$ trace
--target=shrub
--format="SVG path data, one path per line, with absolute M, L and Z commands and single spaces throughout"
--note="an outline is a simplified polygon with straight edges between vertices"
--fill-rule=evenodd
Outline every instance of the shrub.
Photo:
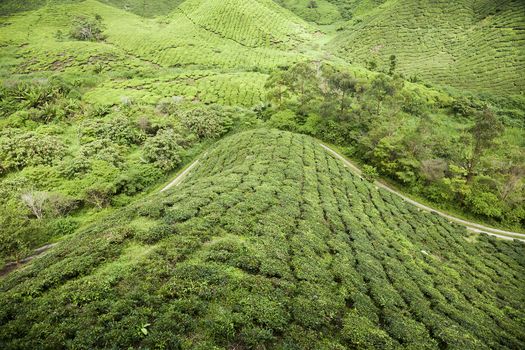
M 61 216 L 65 216 L 70 214 L 79 208 L 81 204 L 81 201 L 77 199 L 71 197 L 60 193 L 49 193 L 45 207 L 45 212 L 51 215 L 56 217 Z
M 139 144 L 144 140 L 145 136 L 138 127 L 131 119 L 124 116 L 114 116 L 108 119 L 86 120 L 81 126 L 79 131 L 83 142 L 88 142 L 105 138 L 121 145 L 130 145 Z
M 217 105 L 209 107 L 196 108 L 182 114 L 181 119 L 182 124 L 201 139 L 210 138 L 210 139 L 220 137 L 230 130 L 233 122 L 230 113 L 224 108 Z
M 272 115 L 268 123 L 269 126 L 283 130 L 290 131 L 295 131 L 298 127 L 296 120 L 296 116 L 294 112 L 288 109 L 286 110 L 279 111 Z
M 59 166 L 59 172 L 61 176 L 67 179 L 73 179 L 79 176 L 86 174 L 91 168 L 90 162 L 84 157 L 80 156 L 80 157 L 67 159 L 61 162 Z M 82 156 L 82 151 L 81 154 Z
M 35 191 L 30 192 L 26 192 L 21 195 L 21 199 L 24 204 L 28 207 L 33 215 L 38 219 L 42 219 L 44 215 L 44 207 L 49 198 L 49 193 L 45 192 Z
M 85 41 L 102 41 L 105 39 L 105 35 L 103 34 L 104 26 L 99 15 L 92 18 L 84 16 L 78 16 L 73 19 L 72 26 L 70 32 L 70 36 L 76 40 Z
M 65 148 L 62 142 L 57 138 L 52 136 L 42 135 L 35 132 L 26 132 L 24 133 L 19 130 L 12 129 L 8 129 L 0 133 L 0 171 L 7 171 L 24 168 L 25 166 L 42 165 L 49 165 L 53 164 L 55 160 L 65 155 Z
M 377 170 L 374 166 L 366 165 L 365 164 L 362 168 L 362 173 L 365 178 L 371 182 L 373 182 L 378 178 L 379 174 Z
M 80 157 L 83 159 L 92 159 L 103 160 L 116 166 L 121 165 L 124 161 L 123 155 L 125 151 L 124 147 L 118 145 L 114 143 L 107 139 L 98 139 L 81 146 L 80 151 Z M 78 165 L 82 167 L 82 164 L 76 164 Z
M 184 149 L 179 145 L 184 139 L 172 129 L 162 129 L 157 132 L 156 136 L 147 139 L 143 148 L 143 153 L 145 160 L 156 165 L 160 169 L 166 172 L 175 168 L 181 163 L 181 155 Z
M 84 191 L 84 195 L 86 202 L 100 209 L 106 207 L 110 204 L 112 196 L 115 194 L 115 190 L 112 186 L 105 184 L 99 184 L 91 186 Z
M 147 164 L 131 164 L 128 170 L 122 173 L 117 180 L 117 185 L 118 192 L 131 196 L 144 190 L 149 186 L 155 183 L 162 175 L 158 168 L 153 165 Z

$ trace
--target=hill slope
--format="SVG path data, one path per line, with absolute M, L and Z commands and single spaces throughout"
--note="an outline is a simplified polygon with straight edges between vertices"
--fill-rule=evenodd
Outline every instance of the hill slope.
M 428 81 L 471 90 L 504 94 L 524 92 L 525 88 L 521 73 L 525 70 L 525 3 L 519 0 L 499 1 L 464 0 L 458 1 L 406 1 L 388 0 L 380 6 L 370 9 L 348 23 L 347 28 L 332 41 L 329 48 L 355 62 L 365 63 L 375 56 L 382 67 L 387 67 L 390 55 L 397 55 L 398 70 L 410 76 L 416 75 Z
M 420 212 L 391 194 L 355 177 L 311 138 L 290 133 L 261 129 L 231 136 L 217 143 L 181 185 L 161 195 L 155 194 L 62 243 L 46 255 L 0 281 L 0 341 L 4 349 L 46 347 L 95 348 L 257 348 L 320 349 L 366 348 L 455 349 L 522 348 L 525 344 L 523 332 L 525 255 L 523 244 L 503 242 L 481 236 L 473 242 L 464 229 L 451 224 L 437 216 Z
M 110 66 L 126 60 L 132 60 L 132 66 L 144 66 L 151 69 L 151 64 L 167 67 L 180 67 L 191 66 L 238 69 L 257 67 L 263 69 L 296 60 L 302 55 L 292 50 L 310 38 L 310 29 L 306 23 L 270 1 L 264 2 L 213 1 L 209 2 L 189 0 L 161 20 L 144 18 L 94 0 L 88 0 L 80 2 L 52 4 L 34 11 L 26 12 L 6 18 L 0 27 L 1 43 L 6 49 L 5 56 L 12 50 L 15 57 L 24 59 L 14 72 L 21 73 L 42 70 L 59 70 L 74 66 L 79 67 L 95 62 Z M 68 37 L 74 18 L 83 16 L 90 18 L 99 16 L 105 28 L 106 40 L 99 42 L 78 42 Z
M 146 17 L 152 17 L 161 15 L 165 15 L 174 9 L 185 0 L 157 0 L 153 1 L 135 0 L 100 0 L 100 2 Z M 41 8 L 47 5 L 52 5 L 64 3 L 80 3 L 85 0 L 30 0 L 26 1 L 12 0 L 3 0 L 0 4 L 0 16 L 5 15 L 11 15 L 20 12 L 28 11 Z

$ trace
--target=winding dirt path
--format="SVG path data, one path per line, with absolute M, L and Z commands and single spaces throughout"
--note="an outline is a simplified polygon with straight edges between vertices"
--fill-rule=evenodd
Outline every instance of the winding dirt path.
M 398 196 L 407 202 L 419 208 L 428 212 L 436 213 L 449 220 L 460 224 L 466 227 L 470 231 L 478 233 L 485 233 L 502 239 L 511 240 L 519 240 L 525 242 L 525 234 L 502 230 L 467 221 L 450 215 L 425 205 L 409 198 L 394 189 L 383 183 L 375 180 L 374 184 L 378 187 L 382 188 Z M 361 170 L 333 149 L 321 143 L 320 146 L 340 160 L 349 168 L 361 178 L 363 178 Z
M 29 262 L 35 258 L 42 255 L 50 249 L 57 245 L 59 243 L 52 243 L 38 248 L 33 251 L 33 254 L 20 260 L 17 262 L 11 262 L 7 263 L 2 267 L 0 269 L 0 277 L 8 274 L 12 271 L 20 267 Z M 199 162 L 198 158 L 192 163 L 182 172 L 173 180 L 167 185 L 158 192 L 161 193 L 167 190 L 172 187 L 177 186 L 183 181 L 186 176 Z
M 160 190 L 161 193 L 167 190 L 172 187 L 177 186 L 181 183 L 187 174 L 199 163 L 199 159 L 197 159 L 173 180 L 170 183 Z

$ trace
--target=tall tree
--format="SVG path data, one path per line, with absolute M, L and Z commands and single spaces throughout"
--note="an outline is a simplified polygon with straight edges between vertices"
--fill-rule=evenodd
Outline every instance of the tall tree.
M 467 173 L 466 177 L 469 184 L 475 175 L 476 169 L 484 152 L 492 146 L 494 141 L 504 130 L 503 125 L 497 118 L 493 111 L 487 106 L 480 112 L 476 113 L 475 118 L 475 124 L 468 130 L 473 139 L 471 151 L 467 158 L 466 167 Z
M 351 103 L 351 100 L 356 92 L 358 83 L 356 79 L 351 75 L 347 72 L 334 72 L 328 79 L 330 89 L 337 98 L 339 103 L 339 113 L 341 118 L 344 116 L 347 109 Z

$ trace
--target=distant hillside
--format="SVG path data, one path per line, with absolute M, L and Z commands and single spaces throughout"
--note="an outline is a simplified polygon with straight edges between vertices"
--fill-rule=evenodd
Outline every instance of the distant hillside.
M 525 2 L 518 0 L 485 1 L 477 0 L 445 1 L 406 1 L 388 0 L 378 7 L 369 7 L 369 11 L 362 11 L 352 19 L 329 45 L 331 49 L 355 63 L 365 64 L 376 59 L 381 69 L 387 69 L 390 55 L 396 55 L 398 71 L 410 76 L 416 76 L 427 81 L 469 90 L 502 94 L 522 93 L 525 89 L 523 74 L 525 70 Z
M 135 0 L 99 0 L 99 1 L 136 14 L 145 17 L 152 17 L 161 15 L 165 15 L 177 7 L 177 6 L 185 0 L 157 0 L 153 1 Z M 11 0 L 2 0 L 0 3 L 0 15 L 10 15 L 15 13 L 37 9 L 47 5 L 79 3 L 85 0 L 31 0 L 27 1 Z
M 12 50 L 17 58 L 24 56 L 23 65 L 16 70 L 23 72 L 38 70 L 56 70 L 78 65 L 85 66 L 95 59 L 98 63 L 111 65 L 130 59 L 135 61 L 132 66 L 157 64 L 163 67 L 177 67 L 193 65 L 204 67 L 265 69 L 299 59 L 302 55 L 294 50 L 298 45 L 310 41 L 313 30 L 308 24 L 288 11 L 269 1 L 211 1 L 189 0 L 162 19 L 147 19 L 94 0 L 73 3 L 61 2 L 5 19 L 1 30 L 0 44 L 7 48 L 6 55 Z M 68 38 L 72 20 L 80 16 L 92 17 L 99 15 L 104 26 L 106 38 L 103 42 L 79 42 Z
M 366 13 L 383 3 L 386 0 L 274 0 L 275 2 L 297 14 L 300 17 L 308 21 L 323 25 L 332 23 L 344 20 L 348 20 L 356 16 Z
M 525 252 L 523 244 L 498 241 L 486 236 L 469 237 L 464 229 L 451 224 L 440 217 L 424 213 L 355 176 L 308 136 L 261 129 L 231 136 L 217 143 L 182 184 L 163 194 L 154 194 L 59 244 L 45 256 L 0 281 L 0 341 L 3 349 L 59 348 L 260 349 L 505 349 L 525 348 L 524 322 Z
M 301 35 L 307 34 L 306 24 L 290 12 L 277 5 L 272 0 L 227 0 L 221 1 L 187 0 L 178 8 L 191 22 L 204 29 L 248 47 L 270 47 L 270 46 L 291 44 L 300 39 Z

